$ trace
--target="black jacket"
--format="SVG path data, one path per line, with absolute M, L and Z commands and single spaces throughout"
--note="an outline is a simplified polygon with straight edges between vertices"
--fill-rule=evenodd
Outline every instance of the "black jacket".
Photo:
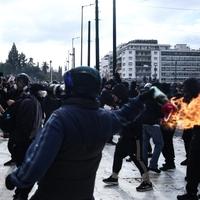
M 131 113 L 134 118 L 134 114 L 142 104 L 138 99 L 134 99 L 122 108 L 119 110 L 110 112 L 103 109 L 98 108 L 95 102 L 91 102 L 84 99 L 68 99 L 67 105 L 63 106 L 54 112 L 49 119 L 28 150 L 25 161 L 19 169 L 12 174 L 13 183 L 19 187 L 26 187 L 39 180 L 39 186 L 36 195 L 43 200 L 56 200 L 54 199 L 64 200 L 68 199 L 73 200 L 81 200 L 92 199 L 96 174 L 101 158 L 104 145 L 112 135 L 120 130 L 122 124 L 126 122 Z
M 33 136 L 36 129 L 37 130 L 40 126 L 41 128 L 42 118 L 42 113 L 41 106 L 38 100 L 33 96 L 29 94 L 23 93 L 16 99 L 14 106 L 13 104 L 13 106 L 14 112 L 15 110 L 14 121 L 14 129 L 10 134 L 16 144 L 18 144 L 29 143 Z

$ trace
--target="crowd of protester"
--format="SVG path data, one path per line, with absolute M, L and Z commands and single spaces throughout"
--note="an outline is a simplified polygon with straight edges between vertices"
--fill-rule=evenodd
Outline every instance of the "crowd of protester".
M 120 78 L 101 81 L 98 72 L 90 68 L 79 67 L 64 73 L 65 93 L 61 95 L 63 91 L 58 82 L 48 83 L 31 83 L 30 77 L 23 73 L 13 76 L 5 77 L 0 73 L 0 127 L 4 133 L 4 137 L 8 137 L 8 148 L 12 158 L 4 166 L 16 165 L 17 170 L 6 177 L 6 185 L 8 189 L 16 189 L 12 200 L 27 200 L 34 183 L 38 181 L 38 188 L 31 200 L 46 200 L 56 199 L 63 200 L 67 198 L 75 200 L 94 200 L 93 192 L 96 173 L 101 157 L 101 153 L 106 142 L 115 145 L 115 149 L 111 175 L 103 180 L 104 184 L 118 185 L 118 175 L 122 167 L 123 159 L 128 156 L 127 161 L 134 162 L 142 177 L 142 183 L 135 189 L 141 192 L 152 190 L 153 186 L 149 177 L 149 171 L 159 173 L 176 169 L 173 139 L 175 128 L 169 128 L 162 124 L 162 120 L 171 107 L 169 99 L 173 97 L 178 98 L 183 97 L 185 102 L 189 104 L 191 100 L 199 95 L 199 83 L 197 79 L 189 78 L 182 84 L 171 84 L 155 82 L 138 84 L 135 80 L 130 83 L 120 80 Z M 200 161 L 198 155 L 200 141 L 199 136 L 199 127 L 183 130 L 183 139 L 187 158 L 180 164 L 188 166 L 185 178 L 187 182 L 186 189 L 186 194 L 176 196 L 180 200 L 196 200 L 198 184 L 200 179 L 199 170 Z M 161 152 L 165 160 L 162 166 L 158 167 L 158 162 Z M 119 134 L 117 145 L 113 140 L 113 134 Z M 38 168 L 45 168 L 41 172 Z M 57 183 L 52 184 L 52 180 Z

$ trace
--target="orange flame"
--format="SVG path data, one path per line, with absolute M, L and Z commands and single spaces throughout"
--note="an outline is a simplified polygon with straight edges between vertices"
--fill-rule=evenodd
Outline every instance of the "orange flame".
M 192 101 L 188 104 L 184 102 L 183 103 L 183 98 L 179 98 L 179 99 L 172 98 L 170 101 L 172 104 L 176 106 L 176 110 L 171 112 L 168 116 L 168 117 L 163 120 L 164 122 L 162 123 L 168 127 L 173 128 L 175 128 L 176 127 L 180 129 L 188 129 L 192 128 L 196 125 L 200 125 L 200 93 L 199 96 L 196 98 L 192 99 Z

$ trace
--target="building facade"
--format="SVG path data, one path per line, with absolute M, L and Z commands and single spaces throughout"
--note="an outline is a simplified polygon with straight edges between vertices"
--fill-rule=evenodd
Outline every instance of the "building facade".
M 158 80 L 161 82 L 166 82 L 170 83 L 175 82 L 182 82 L 186 79 L 190 77 L 195 77 L 200 78 L 200 50 L 192 50 L 185 44 L 180 44 L 176 45 L 172 50 L 169 44 L 158 44 L 158 40 L 134 40 L 127 43 L 117 46 L 117 65 L 116 70 L 120 75 L 123 80 L 131 80 L 142 81 L 146 82 L 154 80 Z M 111 52 L 105 56 L 101 59 L 100 72 L 102 77 L 111 78 L 113 73 L 112 68 L 112 52 Z
M 160 52 L 160 73 L 159 80 L 162 82 L 166 82 L 170 83 L 173 82 L 177 83 L 182 82 L 188 78 L 192 78 L 191 77 L 200 79 L 200 51 L 198 50 L 193 50 L 189 48 L 186 44 L 179 44 L 174 47 L 174 49 L 165 50 Z

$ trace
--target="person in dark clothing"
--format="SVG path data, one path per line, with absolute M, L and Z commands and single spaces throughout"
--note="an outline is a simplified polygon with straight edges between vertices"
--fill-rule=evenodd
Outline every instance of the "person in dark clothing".
M 100 108 L 96 98 L 100 94 L 101 82 L 99 72 L 93 68 L 87 67 L 76 67 L 65 73 L 64 78 L 66 94 L 66 99 L 65 104 L 55 111 L 50 117 L 27 151 L 25 159 L 21 166 L 14 172 L 7 176 L 5 184 L 8 189 L 14 189 L 15 185 L 21 188 L 26 188 L 38 181 L 38 189 L 30 200 L 56 200 L 54 199 L 64 200 L 68 199 L 73 200 L 94 200 L 93 194 L 96 174 L 102 155 L 102 151 L 106 142 L 111 135 L 119 131 L 124 123 L 126 123 L 130 115 L 134 118 L 134 113 L 138 113 L 142 105 L 141 97 L 135 98 L 119 110 L 113 111 L 108 111 Z
M 161 110 L 161 105 L 160 105 L 153 101 L 147 101 L 145 104 L 145 110 L 143 114 L 142 120 L 143 128 L 143 156 L 145 163 L 148 167 L 148 169 L 157 173 L 160 173 L 160 170 L 158 168 L 158 161 L 164 144 L 163 139 L 163 138 L 160 127 L 160 121 L 163 116 Z M 151 137 L 154 144 L 154 147 L 152 156 L 148 165 L 148 149 Z
M 121 84 L 123 84 L 128 90 L 129 92 L 129 83 L 126 81 L 122 81 Z
M 158 168 L 162 171 L 165 171 L 172 170 L 176 168 L 174 160 L 175 160 L 175 155 L 173 142 L 173 138 L 175 130 L 175 129 L 168 128 L 162 125 L 161 126 L 161 132 L 163 137 L 164 145 L 162 150 L 162 154 L 165 159 L 165 163 L 162 164 L 162 167 Z
M 130 98 L 136 97 L 139 93 L 137 86 L 137 85 L 136 81 L 132 81 L 130 86 L 129 95 Z
M 183 84 L 183 93 L 184 103 L 185 101 L 188 105 L 192 99 L 197 97 L 200 91 L 200 87 L 199 84 L 200 84 L 198 80 L 194 78 L 189 78 L 191 79 L 187 79 Z M 183 135 L 182 138 L 184 142 L 184 145 L 186 153 L 186 159 L 179 164 L 183 165 L 187 165 L 187 164 L 189 153 L 190 144 L 192 139 L 193 131 L 192 129 L 186 129 L 183 131 Z
M 0 104 L 1 108 L 0 110 L 1 114 L 0 119 L 0 128 L 2 129 L 3 133 L 3 137 L 9 138 L 9 134 L 7 127 L 7 122 L 3 121 L 5 120 L 8 106 L 7 102 L 10 96 L 10 89 L 9 91 L 7 87 L 5 87 L 4 77 L 0 77 Z M 11 153 L 11 158 L 10 160 L 5 162 L 4 165 L 5 166 L 10 166 L 15 165 L 15 163 L 14 159 Z M 11 152 L 13 151 L 12 148 L 13 147 L 12 140 L 9 139 L 7 145 L 9 152 Z
M 165 161 L 160 168 L 160 170 L 164 171 L 168 171 L 173 170 L 176 168 L 175 163 L 175 154 L 173 140 L 174 135 L 175 131 L 175 127 L 173 128 L 169 128 L 164 124 L 161 123 L 161 130 L 163 138 L 164 144 L 162 151 L 162 154 L 165 159 Z M 172 97 L 176 99 L 182 97 L 182 94 L 178 92 L 177 94 L 176 91 L 178 90 L 174 90 L 174 87 L 175 85 L 170 86 L 169 84 L 165 83 L 164 82 L 161 86 L 162 91 L 166 94 L 170 100 Z M 164 105 L 166 106 L 163 111 L 167 116 L 175 109 L 171 103 L 167 104 L 169 105 Z M 165 110 L 167 111 L 164 111 Z
M 182 195 L 178 195 L 177 198 L 179 200 L 197 200 L 199 199 L 197 195 L 199 182 L 200 182 L 200 171 L 199 173 L 200 165 L 200 158 L 199 154 L 200 150 L 200 127 L 198 126 L 197 126 L 193 128 L 193 134 L 192 139 L 190 145 L 188 158 L 187 167 L 187 176 L 186 193 Z
M 13 117 L 13 128 L 11 132 L 10 131 L 10 136 L 9 140 L 12 140 L 13 147 L 12 150 L 12 154 L 16 163 L 16 166 L 19 167 L 22 163 L 26 152 L 28 148 L 35 136 L 37 130 L 41 127 L 42 117 L 42 113 L 41 106 L 37 99 L 35 97 L 28 93 L 28 88 L 30 81 L 29 77 L 26 74 L 22 73 L 18 75 L 17 74 L 16 81 L 18 97 L 15 100 L 12 106 L 13 112 L 15 113 Z M 29 192 L 31 191 L 33 185 L 31 185 L 27 188 L 18 188 L 15 190 L 15 194 L 13 200 L 27 200 Z
M 100 107 L 111 110 L 115 109 L 114 101 L 112 95 L 112 86 L 109 82 L 108 84 L 106 84 L 104 88 L 102 90 L 100 95 L 98 99 L 100 103 Z M 112 145 L 116 145 L 116 144 L 113 140 L 113 134 L 108 141 L 107 143 L 111 144 Z
M 62 104 L 62 103 L 61 99 L 59 99 L 54 95 L 52 90 L 49 90 L 47 87 L 47 94 L 45 98 L 43 100 L 42 105 L 45 116 L 44 123 L 46 123 L 53 112 L 54 111 L 59 108 Z
M 112 92 L 108 90 L 104 90 L 100 93 L 102 94 L 99 96 L 100 107 L 102 107 L 102 108 L 106 105 L 112 107 L 110 108 L 114 108 L 114 101 L 112 96 Z
M 3 77 L 0 76 L 0 104 L 5 110 L 7 106 L 6 102 L 7 98 L 7 92 L 4 90 L 7 90 L 5 86 L 4 85 L 4 81 Z
M 42 84 L 36 83 L 32 83 L 30 86 L 29 90 L 31 95 L 32 95 L 37 98 L 37 99 L 40 103 L 42 107 L 42 111 L 44 112 L 43 107 L 43 103 L 45 96 L 46 98 L 47 92 L 45 86 Z
M 128 100 L 128 88 L 122 83 L 119 84 L 119 83 L 115 85 L 112 90 L 112 93 L 115 105 L 119 107 L 120 107 L 125 104 Z
M 163 140 L 162 135 L 160 129 L 160 121 L 163 116 L 161 109 L 162 105 L 164 105 L 168 100 L 166 95 L 160 91 L 157 87 L 153 86 L 148 90 L 153 90 L 156 95 L 157 95 L 156 100 L 156 101 L 152 99 L 147 100 L 144 102 L 145 106 L 145 108 L 143 112 L 138 116 L 135 123 L 136 123 L 137 131 L 142 133 L 143 139 L 142 137 L 143 143 L 143 159 L 145 164 L 148 168 L 148 169 L 157 173 L 160 173 L 160 170 L 158 168 L 158 161 L 163 145 Z M 148 145 L 150 141 L 150 138 L 152 138 L 154 145 L 154 149 L 152 157 L 148 166 Z
M 132 160 L 139 170 L 142 177 L 143 181 L 136 189 L 137 191 L 141 191 L 141 192 L 145 191 L 152 190 L 152 184 L 149 179 L 147 168 L 144 163 L 143 160 L 142 155 L 142 131 L 139 132 L 138 130 L 135 131 L 136 127 L 131 124 L 126 124 L 128 125 L 124 126 L 120 133 L 120 137 L 115 149 L 114 156 L 114 158 L 112 168 L 112 174 L 107 178 L 103 179 L 103 182 L 110 185 L 118 185 L 118 175 L 121 169 L 123 163 L 123 159 L 129 155 L 131 162 Z M 120 107 L 127 103 L 128 99 L 128 91 L 127 87 L 122 84 L 117 84 L 113 89 L 112 93 L 113 93 L 115 101 L 119 106 Z M 140 111 L 142 112 L 143 108 L 143 106 L 142 106 Z
M 193 128 L 189 129 L 185 129 L 183 134 L 188 134 L 184 139 L 184 141 L 186 152 L 187 159 L 185 164 L 187 165 L 186 178 L 187 182 L 186 187 L 186 194 L 176 196 L 178 200 L 197 200 L 198 198 L 197 194 L 198 190 L 198 185 L 200 181 L 200 170 L 199 172 L 200 166 L 200 159 L 199 155 L 200 147 L 200 127 L 198 126 L 194 126 Z M 198 97 L 200 93 L 200 84 L 198 80 L 194 78 L 190 78 L 185 81 L 183 85 L 184 101 L 185 102 L 189 104 L 193 99 Z

